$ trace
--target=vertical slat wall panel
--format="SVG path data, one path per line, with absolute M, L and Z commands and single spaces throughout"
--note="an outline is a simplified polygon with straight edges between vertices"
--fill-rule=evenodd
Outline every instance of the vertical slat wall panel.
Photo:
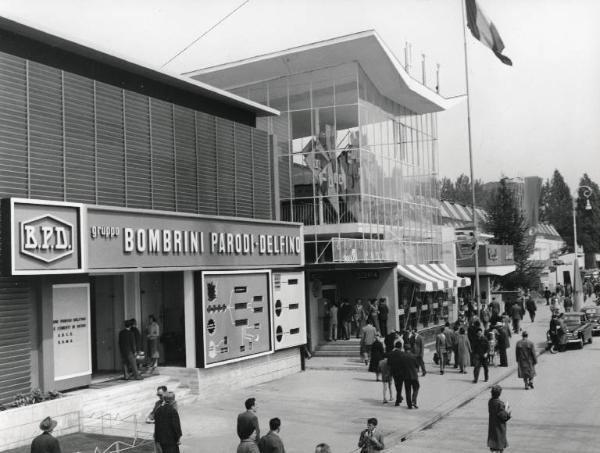
M 122 90 L 102 83 L 96 83 L 97 144 L 98 148 L 97 162 L 98 182 L 98 203 L 106 205 L 125 206 L 125 170 Z
M 125 91 L 125 129 L 127 189 L 127 207 L 152 209 L 152 164 L 150 142 L 150 128 L 149 97 L 134 93 Z
M 29 392 L 31 387 L 31 346 L 30 332 L 32 328 L 31 323 L 31 303 L 29 287 L 26 281 L 12 278 L 0 278 L 0 389 L 0 403 L 12 402 L 17 394 Z
M 254 217 L 262 219 L 272 219 L 272 169 L 268 141 L 268 134 L 259 130 L 254 130 L 252 142 L 252 156 L 254 187 Z
M 281 117 L 277 118 L 273 118 L 273 133 L 277 139 L 277 146 L 279 149 L 274 150 L 275 156 L 279 166 L 279 178 L 278 185 L 279 183 L 280 196 L 282 200 L 289 199 L 291 196 L 290 183 L 290 162 L 288 146 L 289 141 L 288 120 L 285 116 L 287 116 L 288 112 L 282 112 Z
M 94 84 L 91 80 L 65 73 L 64 78 L 64 94 L 65 122 L 64 126 L 65 136 L 65 171 L 66 199 L 71 202 L 96 203 L 96 191 L 95 187 L 96 177 L 95 115 L 94 98 Z
M 154 209 L 176 211 L 176 206 L 174 161 L 175 161 L 174 149 L 172 115 L 172 104 L 167 103 L 159 100 L 151 99 L 151 123 L 153 164 L 152 175 L 154 194 Z
M 4 197 L 11 196 L 27 197 L 28 193 L 27 124 L 27 96 L 26 63 L 24 59 L 0 53 L 0 196 Z
M 64 200 L 64 183 L 63 128 L 62 83 L 61 71 L 32 62 L 29 65 L 29 110 L 30 114 L 29 125 L 30 149 L 30 196 L 33 198 L 53 200 Z
M 215 117 L 201 112 L 196 112 L 196 142 L 198 157 L 198 213 L 208 215 L 213 215 L 218 213 L 217 184 L 217 167 L 216 130 L 216 121 Z
M 196 147 L 195 140 L 195 120 L 193 111 L 184 107 L 174 106 L 175 130 L 175 154 L 177 190 L 177 205 L 178 211 L 185 212 L 197 212 L 198 205 Z
M 217 177 L 217 193 L 218 199 L 219 215 L 231 216 L 235 216 L 235 159 L 234 136 L 234 126 L 233 122 L 220 118 L 216 118 L 217 132 L 216 140 L 218 170 Z
M 0 195 L 83 202 L 110 205 L 227 215 L 270 217 L 270 172 L 266 136 L 254 143 L 255 129 L 200 112 L 195 112 L 114 87 L 19 58 L 0 53 Z
M 235 144 L 236 174 L 235 179 L 236 183 L 235 188 L 236 216 L 248 217 L 250 218 L 254 217 L 254 212 L 253 199 L 256 195 L 253 190 L 253 169 L 252 140 L 250 128 L 244 125 L 239 125 L 235 124 Z M 265 197 L 269 192 L 261 194 Z

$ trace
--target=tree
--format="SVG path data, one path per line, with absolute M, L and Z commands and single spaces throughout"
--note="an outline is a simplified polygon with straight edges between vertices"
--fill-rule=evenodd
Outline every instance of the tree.
M 534 246 L 533 237 L 527 234 L 528 226 L 523 214 L 513 192 L 506 183 L 506 179 L 502 179 L 497 189 L 492 192 L 488 206 L 486 227 L 486 231 L 494 235 L 492 243 L 496 244 L 513 245 L 516 271 L 500 278 L 500 282 L 505 289 L 528 288 L 536 286 L 538 282 L 540 269 L 533 266 L 528 259 L 532 252 Z
M 549 203 L 550 185 L 550 180 L 546 179 L 546 180 L 542 185 L 540 192 L 539 203 L 539 214 L 538 212 L 540 222 L 549 222 L 547 218 L 546 207 Z
M 454 202 L 468 206 L 472 206 L 472 192 L 470 179 L 466 174 L 462 174 L 457 177 L 455 182 L 453 183 L 451 179 L 446 177 L 443 178 L 440 183 L 441 191 L 440 195 L 441 199 Z M 480 180 L 475 180 L 476 207 L 485 208 L 487 197 L 483 189 L 483 182 Z
M 600 233 L 599 229 L 600 221 L 600 191 L 598 185 L 590 179 L 586 172 L 580 180 L 580 186 L 589 186 L 592 190 L 588 197 L 585 196 L 586 192 L 584 188 L 578 189 L 578 196 L 576 204 L 577 228 L 578 243 L 583 246 L 584 251 L 586 255 L 600 253 Z M 592 209 L 586 209 L 587 200 L 589 200 L 589 206 Z
M 443 177 L 440 183 L 440 199 L 444 200 L 455 201 L 455 196 L 454 185 L 451 179 L 447 177 Z
M 570 190 L 559 171 L 555 169 L 545 196 L 544 205 L 540 207 L 543 211 L 543 219 L 553 225 L 561 236 L 566 242 L 569 249 L 573 250 L 573 236 L 572 213 L 573 206 Z

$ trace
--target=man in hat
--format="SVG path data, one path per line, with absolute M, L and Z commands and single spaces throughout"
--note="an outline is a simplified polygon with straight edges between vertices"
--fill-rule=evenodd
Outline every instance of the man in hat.
M 46 417 L 40 424 L 39 426 L 42 433 L 33 439 L 31 446 L 31 453 L 61 453 L 61 450 L 59 442 L 51 433 L 58 423 L 50 417 Z

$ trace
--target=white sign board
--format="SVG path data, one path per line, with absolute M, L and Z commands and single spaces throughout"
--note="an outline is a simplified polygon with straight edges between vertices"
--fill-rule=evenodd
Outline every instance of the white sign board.
M 82 376 L 90 375 L 92 371 L 91 362 L 90 300 L 90 289 L 89 284 L 62 284 L 52 286 L 53 314 L 54 375 L 56 381 Z

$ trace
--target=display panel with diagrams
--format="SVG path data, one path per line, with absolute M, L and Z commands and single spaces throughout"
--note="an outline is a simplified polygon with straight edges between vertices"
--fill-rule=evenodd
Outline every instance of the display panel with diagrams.
M 209 367 L 273 352 L 270 325 L 270 271 L 245 271 L 241 272 L 202 272 L 202 294 L 204 367 Z
M 273 314 L 274 344 L 276 350 L 302 345 L 306 343 L 306 319 L 304 274 L 301 270 L 297 272 L 276 272 L 272 273 L 273 291 L 272 299 L 273 303 Z

